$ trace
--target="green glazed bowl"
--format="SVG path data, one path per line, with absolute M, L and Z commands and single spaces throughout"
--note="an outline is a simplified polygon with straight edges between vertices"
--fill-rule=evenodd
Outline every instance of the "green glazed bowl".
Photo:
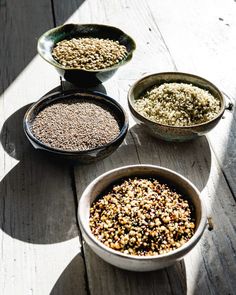
M 198 137 L 204 135 L 216 126 L 223 114 L 225 109 L 225 101 L 224 97 L 218 88 L 213 84 L 207 80 L 198 76 L 190 74 L 178 72 L 165 72 L 161 73 L 158 73 L 146 76 L 137 81 L 130 89 L 128 95 L 128 103 L 130 111 L 136 123 L 141 124 L 147 132 L 153 136 L 167 141 L 182 142 L 190 140 Z M 209 121 L 203 123 L 185 127 L 175 126 L 166 125 L 155 122 L 148 119 L 135 110 L 134 102 L 141 96 L 149 89 L 155 85 L 160 85 L 164 83 L 175 83 L 184 83 L 191 84 L 200 88 L 207 90 L 215 97 L 219 99 L 221 103 L 221 107 L 219 112 L 217 116 L 213 119 Z
M 133 52 L 136 47 L 134 40 L 129 36 L 119 29 L 115 27 L 105 25 L 95 24 L 66 24 L 61 26 L 57 27 L 46 32 L 39 38 L 37 48 L 39 55 L 48 62 L 53 65 L 62 77 L 66 80 L 74 84 L 81 86 L 94 86 L 104 82 L 110 78 L 117 70 L 120 66 L 124 65 L 131 60 Z M 119 41 L 120 44 L 125 46 L 128 52 L 127 57 L 120 62 L 111 67 L 99 70 L 87 70 L 77 69 L 66 67 L 62 65 L 55 60 L 52 55 L 52 51 L 56 43 L 65 39 L 79 38 L 80 37 L 108 38 L 109 40 Z

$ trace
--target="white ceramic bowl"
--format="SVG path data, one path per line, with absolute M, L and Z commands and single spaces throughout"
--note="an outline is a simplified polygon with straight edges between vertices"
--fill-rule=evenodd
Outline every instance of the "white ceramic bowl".
M 85 241 L 95 253 L 107 262 L 123 269 L 135 271 L 150 271 L 163 268 L 168 266 L 183 258 L 197 243 L 202 235 L 206 225 L 207 218 L 205 206 L 198 190 L 189 180 L 177 173 L 171 170 L 162 167 L 150 165 L 133 165 L 119 168 L 109 171 L 103 174 L 90 183 L 81 196 L 78 209 L 78 217 L 81 230 Z M 89 214 L 90 207 L 94 200 L 108 187 L 114 182 L 122 178 L 130 177 L 131 176 L 156 177 L 165 180 L 173 185 L 191 201 L 195 209 L 196 229 L 192 238 L 185 244 L 179 248 L 170 252 L 169 253 L 155 256 L 147 256 L 143 257 L 137 256 L 133 256 L 116 251 L 106 246 L 98 240 L 96 238 L 92 233 L 89 226 Z

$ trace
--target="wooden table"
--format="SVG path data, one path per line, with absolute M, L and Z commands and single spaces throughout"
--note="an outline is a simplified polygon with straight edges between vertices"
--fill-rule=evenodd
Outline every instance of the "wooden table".
M 64 22 L 111 24 L 124 30 L 136 40 L 137 49 L 131 62 L 116 73 L 114 77 L 104 84 L 106 93 L 115 98 L 127 109 L 127 91 L 134 81 L 146 74 L 165 71 L 179 71 L 193 73 L 206 78 L 218 86 L 233 102 L 236 96 L 236 2 L 232 0 L 178 0 L 97 0 L 74 0 L 60 1 L 0 0 L 0 123 L 1 127 L 0 168 L 0 295 L 91 294 L 202 294 L 236 294 L 236 270 L 235 245 L 236 209 L 235 204 L 236 186 L 235 182 L 236 172 L 236 116 L 234 110 L 226 111 L 224 117 L 216 128 L 207 136 L 191 142 L 179 144 L 168 143 L 153 139 L 147 135 L 130 119 L 130 130 L 123 144 L 113 155 L 102 161 L 88 166 L 64 164 L 38 154 L 27 141 L 22 130 L 22 119 L 28 105 L 55 88 L 64 89 L 72 86 L 65 82 L 61 81 L 54 69 L 37 55 L 36 48 L 37 39 L 45 31 Z M 201 191 L 207 205 L 208 212 L 213 230 L 206 230 L 200 243 L 184 260 L 169 268 L 149 273 L 135 273 L 121 270 L 104 262 L 89 250 L 81 239 L 76 216 L 77 204 L 81 193 L 91 180 L 104 172 L 116 167 L 138 163 L 148 163 L 171 168 L 190 179 Z

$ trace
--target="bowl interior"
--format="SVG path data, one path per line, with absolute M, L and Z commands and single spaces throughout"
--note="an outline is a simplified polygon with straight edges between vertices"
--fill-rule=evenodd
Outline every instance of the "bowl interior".
M 146 91 L 154 86 L 158 86 L 165 83 L 184 83 L 191 84 L 198 87 L 203 89 L 209 91 L 212 95 L 220 100 L 221 106 L 219 113 L 217 117 L 221 115 L 224 111 L 225 107 L 225 103 L 224 98 L 219 89 L 214 85 L 210 82 L 201 77 L 190 74 L 183 73 L 177 72 L 168 72 L 164 73 L 159 73 L 147 76 L 137 81 L 131 88 L 129 92 L 128 99 L 129 97 L 129 103 L 133 110 L 137 113 L 142 117 L 144 117 L 135 110 L 134 102 L 142 96 Z M 206 124 L 211 121 L 209 121 L 198 125 Z M 187 127 L 193 128 L 193 125 L 189 126 L 184 126 Z M 170 126 L 173 128 L 180 128 L 175 126 Z M 147 121 L 151 121 L 149 119 L 145 118 Z M 158 123 L 156 124 L 163 125 Z
M 30 107 L 26 113 L 24 119 L 24 128 L 27 135 L 32 140 L 39 145 L 45 149 L 51 151 L 67 154 L 85 154 L 91 151 L 95 151 L 110 145 L 115 142 L 121 137 L 122 137 L 127 130 L 128 126 L 128 120 L 126 115 L 122 107 L 113 99 L 101 93 L 93 91 L 85 91 L 82 90 L 78 91 L 72 91 L 58 92 L 52 93 L 42 98 L 37 102 Z M 62 100 L 70 99 L 75 98 L 79 100 L 83 99 L 100 102 L 103 105 L 107 107 L 112 111 L 118 122 L 120 127 L 120 132 L 118 136 L 112 141 L 106 145 L 92 149 L 88 150 L 80 151 L 70 151 L 59 149 L 53 148 L 43 143 L 36 138 L 33 134 L 31 130 L 32 123 L 39 112 L 49 105 Z
M 41 56 L 47 61 L 58 68 L 75 70 L 77 69 L 68 68 L 63 66 L 56 61 L 52 56 L 52 51 L 56 43 L 60 41 L 65 39 L 69 39 L 79 37 L 86 37 L 107 38 L 115 41 L 119 41 L 120 44 L 125 46 L 128 52 L 127 57 L 119 63 L 111 67 L 105 69 L 97 70 L 82 70 L 85 71 L 92 72 L 105 71 L 116 68 L 128 62 L 132 57 L 132 53 L 135 49 L 136 46 L 134 40 L 129 36 L 119 29 L 115 27 L 103 25 L 95 24 L 84 24 L 80 25 L 76 24 L 67 24 L 55 28 L 48 31 L 41 36 L 38 42 L 38 51 Z
M 195 233 L 198 232 L 200 233 L 204 229 L 206 221 L 206 215 L 205 210 L 200 197 L 200 193 L 198 191 L 189 181 L 178 174 L 168 169 L 156 166 L 146 165 L 137 165 L 133 166 L 130 166 L 119 168 L 105 174 L 98 178 L 89 185 L 83 194 L 80 200 L 79 205 L 79 219 L 84 230 L 96 243 L 102 243 L 98 242 L 91 232 L 89 225 L 89 221 L 90 209 L 92 203 L 108 188 L 114 183 L 122 179 L 123 178 L 139 176 L 144 177 L 154 177 L 172 185 L 193 205 L 194 209 L 194 215 L 196 222 L 196 226 Z

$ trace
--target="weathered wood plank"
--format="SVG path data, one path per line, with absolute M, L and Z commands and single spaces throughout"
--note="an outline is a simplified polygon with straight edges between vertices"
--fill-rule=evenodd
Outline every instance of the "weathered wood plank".
M 146 287 L 146 294 L 163 294 L 163 292 L 177 294 L 181 285 L 181 294 L 233 294 L 235 287 L 234 277 L 236 273 L 235 265 L 235 202 L 222 173 L 219 164 L 211 147 L 213 140 L 209 142 L 205 137 L 189 143 L 179 144 L 170 144 L 155 140 L 147 136 L 140 127 L 134 126 L 131 119 L 131 128 L 123 145 L 110 157 L 101 162 L 88 166 L 78 166 L 75 172 L 78 198 L 88 183 L 100 174 L 113 168 L 127 164 L 144 163 L 158 164 L 176 170 L 190 179 L 202 192 L 214 224 L 214 231 L 206 231 L 201 242 L 184 260 L 185 271 L 181 268 L 179 284 L 175 284 L 175 270 L 169 276 L 170 282 L 166 282 L 167 278 L 164 269 L 162 275 L 164 289 L 159 289 L 159 284 L 155 280 L 159 273 L 154 273 Z M 223 80 L 223 73 L 214 71 L 214 78 L 208 77 L 213 71 L 205 67 L 204 48 L 208 46 L 206 37 L 204 46 L 200 44 L 201 36 L 206 30 L 207 21 L 202 26 L 202 17 L 205 21 L 209 18 L 213 17 L 216 10 L 221 12 L 222 5 L 218 2 L 202 2 L 202 6 L 197 3 L 183 1 L 180 8 L 172 1 L 163 2 L 159 1 L 102 1 L 98 3 L 91 1 L 86 1 L 68 22 L 92 22 L 107 23 L 118 26 L 133 36 L 137 43 L 137 51 L 131 63 L 122 69 L 108 82 L 104 84 L 107 92 L 118 100 L 127 108 L 126 97 L 130 84 L 145 73 L 173 70 L 177 68 L 182 71 L 193 72 L 209 79 L 216 83 Z M 105 290 L 109 290 L 109 294 L 115 294 L 119 286 L 119 294 L 137 294 L 139 285 L 144 293 L 140 277 L 144 276 L 116 269 L 101 261 L 89 250 L 85 247 L 85 255 L 89 278 L 89 285 L 91 294 L 101 294 Z M 224 11 L 230 11 L 231 4 L 227 1 L 224 5 Z M 225 139 L 219 132 L 216 144 Z M 215 34 L 219 31 L 222 40 L 226 33 L 218 28 Z M 225 85 L 232 83 L 233 74 L 224 84 Z M 194 59 L 190 50 L 196 45 Z M 202 12 L 203 4 L 208 14 Z M 213 23 L 209 35 L 213 32 Z M 227 282 L 223 281 L 226 273 Z M 193 61 L 201 59 L 201 63 Z M 188 289 L 183 289 L 186 283 Z M 220 144 L 222 151 L 224 144 Z M 200 31 L 196 30 L 200 25 Z M 213 37 L 212 42 L 217 41 Z M 219 50 L 218 55 L 223 53 Z M 191 26 L 195 28 L 192 32 Z M 104 280 L 108 275 L 109 279 Z M 186 41 L 186 31 L 188 37 Z M 114 89 L 118 85 L 118 90 Z M 179 32 L 183 32 L 182 36 Z
M 0 127 L 1 131 L 0 162 L 0 293 L 4 295 L 15 294 L 23 295 L 28 294 L 49 294 L 56 283 L 54 294 L 76 294 L 79 281 L 81 294 L 87 294 L 85 288 L 83 259 L 79 256 L 75 259 L 78 267 L 75 272 L 75 266 L 67 269 L 65 276 L 62 275 L 67 266 L 80 251 L 80 245 L 75 216 L 75 205 L 71 182 L 71 168 L 36 153 L 28 143 L 23 133 L 22 126 L 22 119 L 28 105 L 52 89 L 60 83 L 59 77 L 53 68 L 36 55 L 36 48 L 37 38 L 45 31 L 53 26 L 53 20 L 50 0 L 33 1 L 24 0 L 20 1 L 0 1 L 0 42 L 1 46 L 0 55 Z
M 236 70 L 236 62 L 235 58 L 236 44 L 235 36 L 236 28 L 236 21 L 235 17 L 236 11 L 236 6 L 234 1 L 227 0 L 223 2 L 219 0 L 215 1 L 200 1 L 196 2 L 188 1 L 182 1 L 175 6 L 175 10 L 170 8 L 174 1 L 168 0 L 164 2 L 154 1 L 147 1 L 149 5 L 149 10 L 159 29 L 166 43 L 179 71 L 190 72 L 202 76 L 216 84 L 221 90 L 230 96 L 232 100 L 236 101 L 236 85 L 233 78 Z M 217 157 L 233 193 L 236 197 L 236 185 L 235 181 L 236 173 L 236 160 L 235 147 L 236 133 L 236 117 L 235 112 L 225 112 L 225 118 L 209 135 L 211 145 Z

